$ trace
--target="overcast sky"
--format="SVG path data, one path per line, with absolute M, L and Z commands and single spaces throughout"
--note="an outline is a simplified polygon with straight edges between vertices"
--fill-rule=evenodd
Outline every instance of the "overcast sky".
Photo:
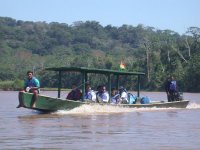
M 135 26 L 139 24 L 143 24 L 145 26 L 155 27 L 157 29 L 163 30 L 168 29 L 179 33 L 180 34 L 184 34 L 190 26 L 200 27 L 200 0 L 0 0 L 0 17 L 10 17 L 17 20 L 30 21 L 44 21 L 48 23 L 53 22 L 66 23 L 70 25 L 77 21 L 95 21 L 99 22 L 103 26 L 110 25 L 118 27 L 122 26 L 123 24 Z

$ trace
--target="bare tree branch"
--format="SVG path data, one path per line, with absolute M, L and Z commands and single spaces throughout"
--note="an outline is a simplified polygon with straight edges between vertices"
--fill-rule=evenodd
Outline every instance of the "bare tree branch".
M 179 50 L 180 49 L 177 49 L 173 46 L 172 45 L 173 50 L 177 52 L 180 57 L 187 63 L 187 61 L 184 57 Z
M 185 45 L 188 50 L 188 55 L 190 59 L 191 57 L 191 51 L 188 41 L 187 37 L 186 35 L 185 42 L 186 42 Z

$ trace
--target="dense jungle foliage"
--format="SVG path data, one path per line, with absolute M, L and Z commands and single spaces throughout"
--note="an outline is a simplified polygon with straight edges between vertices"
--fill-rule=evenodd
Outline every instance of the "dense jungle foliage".
M 200 80 L 197 79 L 200 77 L 200 28 L 196 27 L 191 27 L 182 35 L 170 30 L 161 30 L 139 24 L 138 26 L 124 25 L 117 27 L 110 25 L 104 27 L 95 21 L 91 21 L 81 22 L 83 21 L 74 22 L 72 26 L 64 23 L 51 22 L 53 23 L 23 21 L 5 17 L 0 17 L 0 88 L 16 88 L 23 85 L 22 82 L 26 75 L 27 70 L 33 70 L 36 76 L 40 79 L 42 87 L 57 87 L 56 73 L 45 71 L 44 67 L 70 66 L 109 69 L 118 70 L 120 62 L 123 61 L 126 65 L 126 70 L 131 71 L 136 71 L 145 72 L 146 74 L 142 79 L 141 89 L 146 90 L 156 90 L 163 91 L 166 78 L 170 75 L 174 75 L 181 91 L 196 92 L 200 92 Z M 73 81 L 80 83 L 80 74 L 70 73 L 63 80 L 63 88 L 69 88 Z M 124 85 L 130 90 L 136 89 L 136 77 L 126 77 L 122 76 L 120 84 Z M 89 79 L 95 87 L 105 81 L 105 77 L 91 74 Z

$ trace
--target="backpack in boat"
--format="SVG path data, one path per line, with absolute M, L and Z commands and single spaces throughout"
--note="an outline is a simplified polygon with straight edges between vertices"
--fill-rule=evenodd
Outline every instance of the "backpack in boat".
M 130 93 L 128 93 L 128 103 L 131 104 L 135 104 L 136 102 L 137 97 L 134 95 Z
M 149 97 L 145 96 L 146 97 L 142 97 L 140 102 L 142 103 L 140 104 L 149 104 L 151 101 Z
M 172 91 L 176 91 L 176 81 L 171 81 L 170 85 L 169 86 L 169 90 Z

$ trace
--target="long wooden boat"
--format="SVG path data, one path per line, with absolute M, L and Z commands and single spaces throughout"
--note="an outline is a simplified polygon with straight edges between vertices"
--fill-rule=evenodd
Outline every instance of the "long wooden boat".
M 70 110 L 78 107 L 82 105 L 89 105 L 93 104 L 104 105 L 108 105 L 120 107 L 137 108 L 147 107 L 166 108 L 170 108 L 168 107 L 175 108 L 186 108 L 189 102 L 188 100 L 177 101 L 171 102 L 157 101 L 159 102 L 152 102 L 148 104 L 142 104 L 138 103 L 134 104 L 118 104 L 114 105 L 109 103 L 105 104 L 106 103 L 100 104 L 102 103 L 92 103 L 84 102 L 84 97 L 81 98 L 83 99 L 79 101 L 75 101 L 66 99 L 62 99 L 60 98 L 61 88 L 61 81 L 62 73 L 63 71 L 72 72 L 70 71 L 80 72 L 82 76 L 82 95 L 84 95 L 85 91 L 85 84 L 87 81 L 87 74 L 90 73 L 94 73 L 103 74 L 108 76 L 108 87 L 109 95 L 111 92 L 111 75 L 117 76 L 116 80 L 116 87 L 118 90 L 119 84 L 119 76 L 122 75 L 136 75 L 138 76 L 137 95 L 138 99 L 140 99 L 140 76 L 145 74 L 144 73 L 138 72 L 132 72 L 120 71 L 101 69 L 94 69 L 79 67 L 62 67 L 60 68 L 47 68 L 47 70 L 54 71 L 58 71 L 59 75 L 58 92 L 58 98 L 51 97 L 39 94 L 37 99 L 35 102 L 34 106 L 30 106 L 32 105 L 32 100 L 33 94 L 31 93 L 23 92 L 19 92 L 19 102 L 22 107 L 26 108 L 40 111 L 45 112 L 51 112 L 61 110 Z
M 60 110 L 70 110 L 78 107 L 82 105 L 89 105 L 93 104 L 100 105 L 107 105 L 120 107 L 131 108 L 150 108 L 154 107 L 159 108 L 186 108 L 189 102 L 188 100 L 177 101 L 171 102 L 166 102 L 162 101 L 154 102 L 147 104 L 139 104 L 141 103 L 133 104 L 116 104 L 98 103 L 91 103 L 79 101 L 67 100 L 59 98 L 54 98 L 43 95 L 39 95 L 38 98 L 35 103 L 35 105 L 33 108 L 31 105 L 32 98 L 33 94 L 25 92 L 19 92 L 19 101 L 21 106 L 25 108 L 36 110 L 43 112 L 52 112 Z

